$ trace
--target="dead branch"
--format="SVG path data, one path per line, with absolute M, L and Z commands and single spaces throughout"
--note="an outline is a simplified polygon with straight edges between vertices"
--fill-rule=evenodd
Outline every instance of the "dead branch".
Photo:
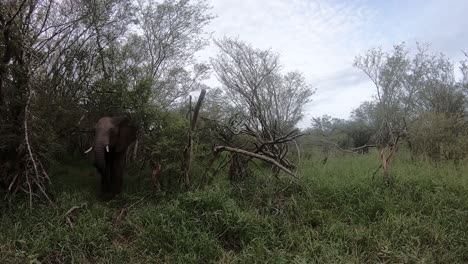
M 260 149 L 267 145 L 273 145 L 285 143 L 292 141 L 298 138 L 299 137 L 306 135 L 307 134 L 301 133 L 303 134 L 298 134 L 291 136 L 292 133 L 296 131 L 294 130 L 289 133 L 288 134 L 277 139 L 272 140 L 267 142 L 262 142 L 262 143 L 258 148 Z M 257 139 L 262 139 L 257 135 L 256 135 Z
M 25 108 L 24 127 L 25 134 L 24 135 L 26 144 L 30 159 L 33 164 L 35 173 L 36 173 L 37 177 L 39 177 L 39 174 L 37 166 L 32 152 L 30 143 L 29 139 L 28 126 L 28 119 L 29 107 L 30 103 L 33 93 L 34 92 L 30 91 L 26 104 Z
M 344 149 L 340 147 L 337 143 L 323 139 L 316 138 L 316 141 L 330 145 L 343 152 L 354 154 L 359 154 L 361 153 L 357 152 L 359 150 L 371 147 L 376 147 L 376 145 L 368 144 L 358 147 L 350 149 Z M 319 144 L 314 144 L 317 145 L 321 145 Z M 313 143 L 312 145 L 314 145 Z
M 25 5 L 27 1 L 25 0 L 23 0 L 18 8 L 14 14 L 6 23 L 6 25 L 10 25 L 18 15 L 21 11 L 22 9 Z
M 193 134 L 196 128 L 196 126 L 200 109 L 206 93 L 206 89 L 202 89 L 199 96 L 192 115 L 192 101 L 190 96 L 189 107 L 189 113 L 190 127 L 188 133 L 188 144 L 185 149 L 184 153 L 185 159 L 185 184 L 187 188 L 190 183 L 191 179 L 191 174 L 193 159 Z
M 269 157 L 255 153 L 240 149 L 226 146 L 217 146 L 214 148 L 214 152 L 217 153 L 224 151 L 234 152 L 237 153 L 256 158 L 267 162 L 273 165 L 274 165 L 288 174 L 296 178 L 296 175 L 288 169 L 275 160 Z
M 74 226 L 71 216 L 72 213 L 77 210 L 87 206 L 87 203 L 86 203 L 79 204 L 81 205 L 71 207 L 64 215 L 65 220 L 70 227 L 71 228 L 75 227 Z
M 298 157 L 297 166 L 297 168 L 300 168 L 301 164 L 301 155 L 300 148 L 297 142 L 295 141 L 297 140 L 292 140 L 292 141 L 294 144 L 296 148 Z M 299 169 L 297 169 L 296 173 L 296 177 L 299 172 Z
M 202 89 L 198 98 L 197 102 L 195 106 L 191 123 L 191 130 L 194 131 L 196 127 L 198 119 L 199 112 L 205 96 L 206 92 L 206 90 L 204 89 Z
M 376 145 L 372 144 L 365 144 L 365 145 L 358 147 L 350 149 L 352 151 L 356 151 L 367 148 L 376 147 Z
M 78 206 L 74 206 L 69 209 L 64 215 L 64 217 L 66 217 L 74 211 L 78 209 L 81 209 L 84 205 L 85 207 L 86 203 L 84 203 Z
M 33 154 L 29 138 L 28 121 L 29 110 L 30 102 L 34 92 L 29 87 L 30 91 L 28 97 L 25 107 L 24 120 L 24 136 L 25 142 L 29 156 L 30 161 L 32 162 L 36 178 L 33 179 L 39 189 L 49 202 L 50 204 L 54 204 L 50 198 L 45 191 L 45 188 L 42 183 L 41 178 L 42 178 L 39 171 L 37 163 Z M 30 206 L 32 209 L 32 192 L 31 183 L 29 180 L 29 174 L 26 174 L 28 187 L 30 198 Z M 45 174 L 46 179 L 50 180 L 46 172 Z M 40 165 L 44 173 L 44 171 L 41 163 Z

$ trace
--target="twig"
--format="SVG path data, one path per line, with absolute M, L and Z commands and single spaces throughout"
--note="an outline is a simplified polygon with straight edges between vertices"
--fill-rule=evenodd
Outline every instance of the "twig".
M 29 201 L 30 209 L 32 209 L 32 190 L 28 175 L 27 171 L 25 171 L 25 174 L 28 187 Z
M 42 171 L 49 183 L 50 184 L 52 184 L 50 178 L 48 174 L 44 168 L 41 161 L 39 160 L 38 159 L 39 166 L 40 166 Z
M 70 227 L 73 228 L 74 225 L 69 215 L 76 210 L 80 209 L 87 205 L 86 203 L 82 203 L 82 204 L 78 206 L 74 206 L 69 209 L 63 216 Z
M 358 147 L 351 149 L 344 149 L 342 148 L 337 144 L 333 142 L 323 139 L 316 138 L 317 141 L 331 145 L 339 150 L 343 152 L 355 154 L 360 154 L 359 152 L 355 152 L 361 149 L 367 148 L 370 147 L 375 147 L 375 145 L 369 144 L 368 144 Z
M 23 7 L 26 3 L 28 1 L 24 0 L 23 0 L 20 5 L 16 12 L 14 14 L 6 23 L 6 25 L 8 25 L 12 23 L 12 22 L 18 15 L 21 11 Z
M 232 159 L 232 155 L 228 156 L 225 156 L 225 157 L 214 171 L 213 174 L 214 175 L 215 175 L 229 163 Z
M 81 117 L 78 122 L 77 125 L 78 126 L 80 126 L 81 123 L 87 114 L 88 112 L 87 110 Z
M 372 175 L 372 180 L 374 180 L 376 173 L 382 168 L 382 164 L 381 163 L 377 169 L 376 169 Z
M 86 203 L 84 203 L 78 206 L 72 206 L 64 215 L 64 217 L 66 217 L 74 211 L 78 209 L 81 209 L 84 205 L 85 207 Z
M 298 159 L 297 164 L 296 177 L 299 173 L 299 169 L 301 166 L 301 154 L 299 146 L 296 141 L 297 140 L 292 140 L 292 141 L 295 145 L 297 151 Z
M 16 174 L 15 175 L 8 188 L 9 191 L 11 191 L 11 189 L 19 174 L 18 173 Z
M 139 203 L 143 200 L 145 200 L 143 199 L 147 197 L 145 196 L 144 196 L 138 200 L 126 208 L 128 209 L 132 208 L 134 206 Z

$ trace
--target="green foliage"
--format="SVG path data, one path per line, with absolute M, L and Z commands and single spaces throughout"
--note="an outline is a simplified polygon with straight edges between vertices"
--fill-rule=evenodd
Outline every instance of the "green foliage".
M 327 115 L 312 118 L 312 127 L 309 131 L 309 135 L 302 139 L 300 139 L 301 142 L 306 144 L 310 142 L 325 140 L 317 144 L 322 146 L 322 151 L 327 152 L 331 150 L 337 146 L 344 149 L 349 149 L 358 148 L 371 143 L 372 137 L 375 133 L 375 128 L 360 115 L 354 115 L 352 120 L 345 120 L 336 118 Z M 359 149 L 360 152 L 367 152 L 368 148 Z M 366 104 L 363 104 L 358 110 L 360 111 Z
M 180 166 L 182 159 L 183 150 L 187 143 L 187 133 L 189 125 L 188 120 L 182 113 L 174 111 L 170 112 L 164 113 L 159 113 L 157 117 L 157 126 L 150 128 L 144 141 L 144 148 L 148 151 L 145 156 L 154 157 L 165 164 L 172 163 L 179 163 L 175 166 Z
M 408 139 L 411 144 L 411 149 L 414 154 L 419 155 L 425 155 L 433 161 L 450 160 L 457 162 L 465 158 L 468 153 L 468 128 L 463 116 L 455 115 L 450 115 L 442 113 L 428 113 L 421 116 L 411 124 L 410 130 L 411 132 Z
M 378 165 L 374 154 L 331 158 L 325 166 L 313 160 L 303 161 L 299 185 L 291 183 L 289 178 L 272 179 L 260 172 L 255 176 L 235 185 L 229 185 L 223 176 L 206 188 L 178 194 L 152 193 L 145 180 L 134 180 L 129 176 L 124 194 L 111 202 L 105 203 L 94 200 L 98 180 L 81 161 L 53 169 L 56 208 L 44 204 L 29 210 L 26 202 L 18 201 L 10 206 L 2 204 L 0 218 L 0 263 L 21 263 L 37 260 L 42 262 L 115 263 L 202 263 L 218 262 L 241 263 L 289 262 L 310 263 L 462 263 L 468 261 L 466 246 L 468 230 L 466 224 L 468 205 L 468 182 L 463 172 L 468 168 L 458 168 L 449 163 L 442 163 L 436 168 L 422 161 L 410 162 L 408 153 L 400 153 L 394 165 L 396 184 L 391 188 L 386 187 L 379 181 L 371 181 L 371 174 Z M 74 205 L 79 207 L 67 213 Z

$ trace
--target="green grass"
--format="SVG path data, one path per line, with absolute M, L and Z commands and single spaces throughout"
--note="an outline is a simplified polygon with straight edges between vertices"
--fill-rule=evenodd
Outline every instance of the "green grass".
M 313 161 L 303 161 L 299 183 L 291 182 L 287 175 L 275 180 L 261 173 L 240 183 L 229 184 L 221 174 L 206 188 L 180 193 L 153 192 L 148 177 L 128 177 L 124 194 L 111 202 L 102 202 L 96 199 L 98 180 L 86 162 L 71 162 L 56 167 L 51 172 L 54 177 L 53 191 L 56 207 L 38 203 L 30 212 L 27 199 L 17 201 L 11 205 L 2 204 L 0 220 L 0 263 L 225 263 L 468 263 L 468 166 L 462 164 L 457 167 L 451 164 L 441 164 L 435 167 L 423 162 L 412 162 L 402 153 L 394 163 L 392 173 L 396 179 L 393 186 L 385 187 L 378 173 L 373 181 L 372 173 L 379 164 L 375 153 L 363 156 L 342 156 L 330 158 L 326 165 Z M 66 215 L 73 206 L 80 207 Z

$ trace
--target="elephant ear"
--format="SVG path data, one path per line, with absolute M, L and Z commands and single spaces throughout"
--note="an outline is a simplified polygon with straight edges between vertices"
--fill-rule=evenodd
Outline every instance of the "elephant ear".
M 125 152 L 127 148 L 130 144 L 136 140 L 136 136 L 137 128 L 135 127 L 130 126 L 126 125 L 121 125 L 119 129 L 119 135 L 118 140 L 116 144 L 116 152 Z

